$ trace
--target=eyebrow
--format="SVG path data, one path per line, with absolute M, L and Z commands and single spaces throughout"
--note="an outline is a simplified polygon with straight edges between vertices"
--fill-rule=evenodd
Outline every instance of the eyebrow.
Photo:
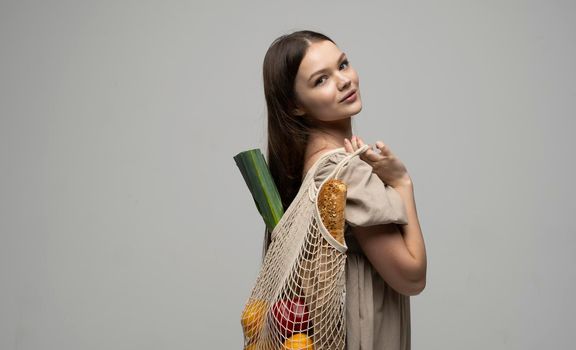
M 328 68 L 324 68 L 315 72 L 310 76 L 309 81 L 312 80 L 313 77 L 318 74 L 328 70 Z M 342 59 L 346 54 L 343 52 L 340 56 L 337 62 L 341 61 Z

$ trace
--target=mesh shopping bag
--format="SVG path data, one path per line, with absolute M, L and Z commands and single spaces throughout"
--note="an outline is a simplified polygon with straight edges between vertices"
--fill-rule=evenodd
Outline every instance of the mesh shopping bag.
M 345 277 L 346 247 L 344 236 L 346 193 L 347 185 L 337 177 L 342 168 L 348 164 L 349 160 L 365 151 L 370 145 L 365 145 L 344 157 L 317 188 L 314 179 L 316 170 L 325 158 L 321 157 L 308 172 L 299 191 L 271 234 L 271 241 L 250 296 L 243 310 L 241 320 L 244 337 L 244 349 L 280 350 L 285 349 L 317 350 L 328 349 L 333 350 L 344 349 L 346 324 L 345 315 Z

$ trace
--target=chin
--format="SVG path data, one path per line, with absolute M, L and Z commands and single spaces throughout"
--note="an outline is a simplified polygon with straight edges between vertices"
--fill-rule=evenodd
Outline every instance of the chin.
M 363 108 L 361 101 L 358 105 L 358 107 L 354 108 L 353 112 L 352 113 L 353 115 L 356 114 L 360 113 L 361 109 L 362 111 L 362 106 Z

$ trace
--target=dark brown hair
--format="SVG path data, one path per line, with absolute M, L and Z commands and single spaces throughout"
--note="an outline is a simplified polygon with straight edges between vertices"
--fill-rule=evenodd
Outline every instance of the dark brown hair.
M 302 174 L 304 167 L 304 158 L 309 135 L 311 130 L 320 128 L 313 118 L 306 116 L 296 116 L 292 114 L 297 97 L 294 89 L 295 79 L 300 65 L 311 43 L 327 40 L 334 43 L 334 41 L 324 34 L 308 30 L 303 30 L 280 36 L 273 41 L 266 53 L 263 64 L 263 83 L 267 109 L 268 121 L 267 160 L 270 171 L 280 194 L 284 211 L 286 211 L 298 192 L 302 183 Z M 266 253 L 270 242 L 270 232 L 266 228 L 263 251 L 263 258 Z

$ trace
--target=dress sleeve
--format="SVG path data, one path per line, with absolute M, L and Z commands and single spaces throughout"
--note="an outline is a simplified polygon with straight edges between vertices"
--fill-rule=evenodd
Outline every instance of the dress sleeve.
M 399 193 L 392 187 L 384 183 L 376 174 L 372 172 L 372 167 L 357 156 L 353 156 L 350 160 L 340 171 L 338 178 L 342 180 L 347 186 L 347 197 L 345 211 L 345 222 L 351 226 L 368 226 L 391 223 L 404 224 L 408 224 L 406 209 L 403 201 Z M 346 153 L 337 153 L 328 157 L 324 163 L 318 170 L 315 175 L 314 179 L 316 186 L 320 186 L 323 181 L 340 161 L 345 157 Z

